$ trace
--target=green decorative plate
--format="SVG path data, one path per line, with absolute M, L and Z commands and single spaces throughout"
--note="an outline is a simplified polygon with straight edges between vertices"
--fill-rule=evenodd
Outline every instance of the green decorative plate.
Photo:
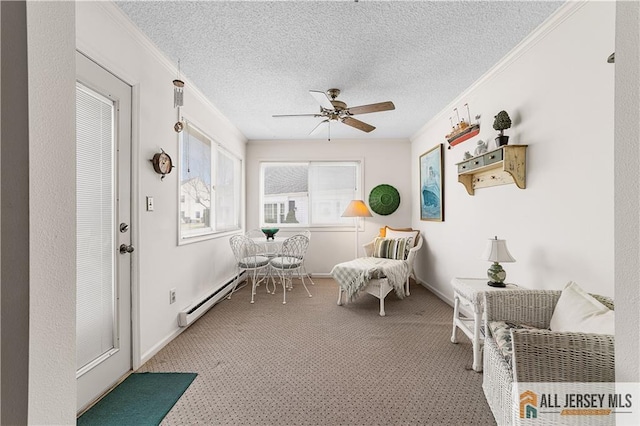
M 398 207 L 400 203 L 400 196 L 398 191 L 393 186 L 385 184 L 381 184 L 372 189 L 369 196 L 369 205 L 374 212 L 380 215 L 388 215 L 394 212 Z

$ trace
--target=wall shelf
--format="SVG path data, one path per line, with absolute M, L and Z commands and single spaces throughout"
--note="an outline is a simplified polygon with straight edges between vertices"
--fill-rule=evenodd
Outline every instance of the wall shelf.
M 528 145 L 505 145 L 499 148 L 456 164 L 458 169 L 458 181 L 464 185 L 469 195 L 473 195 L 476 189 L 514 183 L 521 189 L 526 189 L 526 149 Z

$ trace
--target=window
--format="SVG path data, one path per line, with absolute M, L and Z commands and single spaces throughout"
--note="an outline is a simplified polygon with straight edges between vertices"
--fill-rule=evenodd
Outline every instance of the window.
M 343 162 L 307 162 L 285 163 L 265 162 L 261 163 L 261 194 L 262 210 L 261 225 L 277 224 L 281 226 L 319 226 L 352 225 L 352 219 L 340 217 L 353 198 L 360 198 L 360 163 L 353 161 Z
M 264 222 L 269 224 L 278 223 L 283 223 L 285 218 L 284 213 L 284 203 L 265 203 L 264 206 Z
M 192 125 L 188 123 L 180 138 L 180 167 L 179 222 L 180 240 L 185 241 L 192 238 L 240 228 L 241 161 L 216 144 L 207 136 Z

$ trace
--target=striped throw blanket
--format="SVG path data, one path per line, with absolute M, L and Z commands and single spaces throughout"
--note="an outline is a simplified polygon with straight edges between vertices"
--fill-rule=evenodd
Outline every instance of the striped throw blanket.
M 405 289 L 404 285 L 410 274 L 409 265 L 407 261 L 373 257 L 365 257 L 342 263 L 335 265 L 331 272 L 331 276 L 337 281 L 340 286 L 349 296 L 349 300 L 353 300 L 359 291 L 367 284 L 370 279 L 386 277 L 393 288 L 397 296 L 402 299 L 405 295 Z

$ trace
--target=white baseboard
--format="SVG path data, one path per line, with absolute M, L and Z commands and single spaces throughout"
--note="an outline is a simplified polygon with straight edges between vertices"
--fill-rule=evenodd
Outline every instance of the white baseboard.
M 433 293 L 439 298 L 451 306 L 455 305 L 454 304 L 453 299 L 446 295 L 424 280 L 418 277 L 417 278 L 417 282 L 421 285 L 426 288 Z
M 171 333 L 155 345 L 141 356 L 140 365 L 141 366 L 145 364 L 148 361 L 169 343 L 185 330 L 188 328 L 178 328 Z
M 433 293 L 440 299 L 452 307 L 454 306 L 454 302 L 452 298 L 446 295 L 439 290 L 435 288 L 430 284 L 423 280 L 417 277 L 417 282 L 421 285 L 426 288 Z M 473 318 L 473 312 L 466 307 L 460 304 L 459 309 L 460 309 L 460 313 L 468 318 Z
M 329 273 L 312 273 L 314 274 L 310 274 L 312 278 L 332 278 L 331 274 Z
M 170 333 L 148 350 L 148 351 L 141 355 L 141 358 L 137 364 L 134 361 L 134 371 L 148 361 L 154 356 L 163 348 L 184 331 L 189 327 L 185 327 L 179 327 Z M 216 304 L 225 299 L 226 295 L 231 291 L 234 277 L 227 280 L 221 287 L 223 296 L 214 304 Z M 246 273 L 243 273 L 240 281 L 241 283 L 246 281 Z M 243 288 L 239 286 L 238 289 Z

